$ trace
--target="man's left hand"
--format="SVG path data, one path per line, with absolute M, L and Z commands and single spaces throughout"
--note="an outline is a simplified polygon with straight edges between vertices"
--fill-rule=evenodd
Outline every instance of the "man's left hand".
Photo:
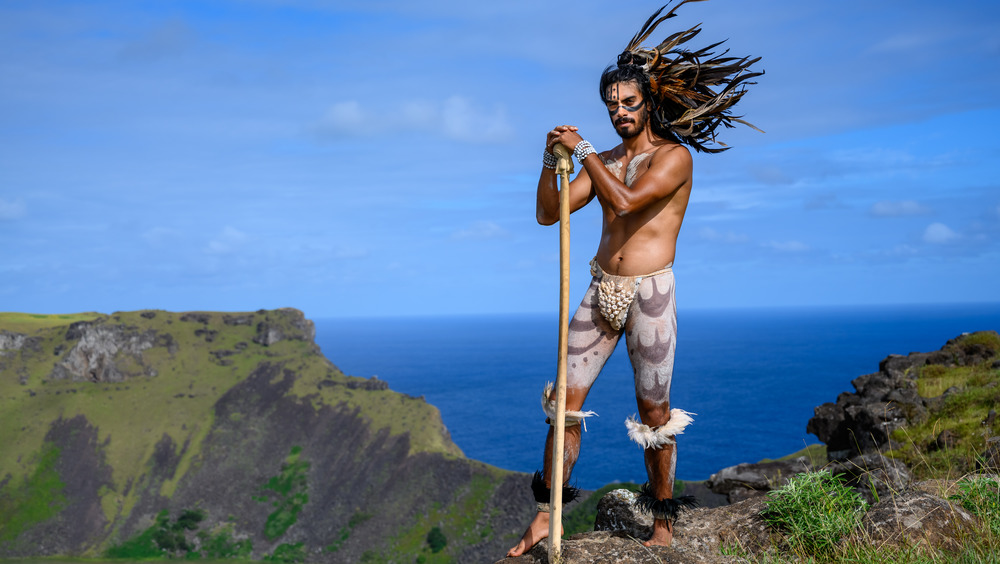
M 556 143 L 560 143 L 568 148 L 571 153 L 574 150 L 577 144 L 584 139 L 577 133 L 577 128 L 573 126 L 564 125 L 555 128 L 549 135 L 549 143 L 547 148 L 552 152 L 552 148 Z

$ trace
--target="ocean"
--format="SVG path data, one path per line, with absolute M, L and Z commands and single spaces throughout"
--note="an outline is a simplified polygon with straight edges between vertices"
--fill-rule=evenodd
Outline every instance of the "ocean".
M 726 466 L 784 456 L 819 441 L 804 431 L 815 407 L 853 389 L 850 381 L 858 376 L 878 371 L 878 363 L 888 355 L 936 350 L 961 333 L 988 329 L 1000 330 L 1000 304 L 711 310 L 679 310 L 679 332 L 670 405 L 694 413 L 694 422 L 678 439 L 678 479 L 702 480 Z M 468 457 L 510 470 L 529 472 L 541 468 L 546 427 L 539 402 L 545 381 L 554 381 L 557 358 L 558 314 L 538 314 L 436 317 L 315 319 L 316 341 L 325 355 L 347 375 L 382 378 L 395 391 L 425 398 L 439 409 L 453 440 Z M 623 420 L 636 412 L 632 375 L 624 345 L 618 347 L 591 391 L 584 408 L 599 413 L 588 422 L 573 480 L 579 488 L 594 489 L 615 481 L 645 482 L 641 450 L 627 438 Z

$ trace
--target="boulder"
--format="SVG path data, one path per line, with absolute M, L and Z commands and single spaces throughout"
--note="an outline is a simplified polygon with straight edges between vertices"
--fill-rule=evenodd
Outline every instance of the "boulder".
M 712 475 L 706 483 L 710 490 L 718 494 L 726 495 L 731 503 L 759 495 L 787 484 L 789 479 L 797 474 L 813 470 L 806 456 L 789 461 L 775 461 L 753 464 L 745 463 L 723 469 Z
M 877 453 L 870 453 L 856 456 L 846 461 L 834 462 L 829 465 L 827 469 L 860 495 L 871 505 L 880 500 L 889 499 L 903 491 L 912 483 L 912 476 L 905 464 L 897 460 L 889 458 Z
M 921 491 L 906 491 L 897 496 L 884 499 L 872 506 L 863 517 L 861 530 L 853 534 L 853 540 L 870 544 L 911 546 L 922 544 L 935 549 L 953 551 L 961 548 L 961 539 L 964 535 L 963 531 L 976 525 L 976 518 L 964 509 L 941 498 Z
M 979 471 L 1000 472 L 1000 436 L 988 438 L 986 442 L 986 448 L 981 458 L 977 462 L 977 467 Z
M 644 539 L 648 538 L 652 533 L 653 520 L 651 516 L 635 509 L 635 503 L 637 496 L 634 492 L 624 489 L 616 489 L 604 495 L 598 503 L 597 514 L 594 527 L 594 531 L 620 531 L 633 537 Z

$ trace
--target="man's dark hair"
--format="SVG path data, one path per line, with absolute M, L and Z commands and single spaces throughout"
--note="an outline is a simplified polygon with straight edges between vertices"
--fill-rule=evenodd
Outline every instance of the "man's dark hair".
M 675 107 L 668 103 L 660 103 L 652 94 L 648 77 L 641 66 L 630 64 L 618 66 L 613 64 L 607 67 L 602 74 L 600 81 L 600 94 L 602 101 L 607 102 L 606 96 L 609 87 L 617 83 L 632 83 L 636 84 L 642 95 L 647 108 L 648 124 L 654 134 L 662 138 L 675 142 L 681 142 L 678 138 L 665 124 L 669 124 L 683 113 L 683 108 Z

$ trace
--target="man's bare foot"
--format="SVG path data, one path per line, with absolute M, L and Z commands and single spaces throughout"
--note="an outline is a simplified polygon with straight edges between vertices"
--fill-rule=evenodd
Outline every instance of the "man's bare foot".
M 517 545 L 509 550 L 507 554 L 508 557 L 516 557 L 525 553 L 543 539 L 549 537 L 550 519 L 550 513 L 546 512 L 538 512 Z M 559 532 L 563 532 L 562 526 Z
M 642 544 L 647 547 L 654 546 L 670 546 L 672 542 L 672 527 L 670 523 L 664 520 L 654 519 L 653 533 L 650 539 Z

